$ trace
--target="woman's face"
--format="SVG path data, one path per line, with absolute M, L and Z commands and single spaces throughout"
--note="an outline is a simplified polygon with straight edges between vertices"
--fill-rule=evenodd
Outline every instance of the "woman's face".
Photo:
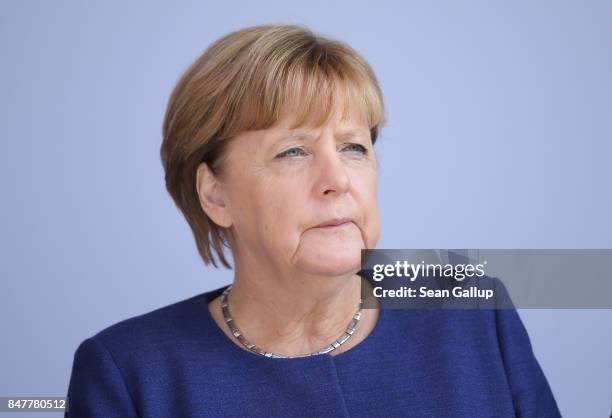
M 380 236 L 380 222 L 377 201 L 377 163 L 367 125 L 353 115 L 345 121 L 340 120 L 338 108 L 327 123 L 318 128 L 304 127 L 289 130 L 293 119 L 290 113 L 269 129 L 245 132 L 237 136 L 229 145 L 222 186 L 231 227 L 235 255 L 239 264 L 239 258 L 262 261 L 281 271 L 300 271 L 311 274 L 335 276 L 358 271 L 360 267 L 360 249 L 374 248 Z M 345 222 L 336 226 L 320 226 L 321 224 Z

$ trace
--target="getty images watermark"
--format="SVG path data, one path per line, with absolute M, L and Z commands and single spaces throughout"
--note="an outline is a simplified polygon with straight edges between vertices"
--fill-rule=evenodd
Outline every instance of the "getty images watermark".
M 427 263 L 423 260 L 419 263 L 410 263 L 405 260 L 401 261 L 396 260 L 394 264 L 374 264 L 372 270 L 372 278 L 376 283 L 390 277 L 403 278 L 415 283 L 417 279 L 422 281 L 426 279 L 439 278 L 461 282 L 467 279 L 486 277 L 485 272 L 486 260 L 478 264 L 453 264 Z M 373 295 L 378 298 L 384 297 L 433 298 L 448 298 L 452 297 L 484 298 L 485 300 L 493 298 L 494 290 L 490 289 L 480 289 L 475 284 L 466 288 L 458 285 L 451 288 L 432 288 L 426 285 L 422 285 L 417 288 L 406 286 L 401 286 L 396 289 L 387 289 L 377 284 L 372 291 Z
M 367 280 L 363 281 L 362 294 L 365 308 L 372 308 L 379 302 L 381 308 L 408 309 L 427 308 L 478 309 L 547 308 L 612 309 L 612 250 L 605 249 L 569 250 L 530 250 L 466 249 L 462 250 L 404 249 L 380 249 L 376 250 L 362 250 L 362 267 L 359 274 Z

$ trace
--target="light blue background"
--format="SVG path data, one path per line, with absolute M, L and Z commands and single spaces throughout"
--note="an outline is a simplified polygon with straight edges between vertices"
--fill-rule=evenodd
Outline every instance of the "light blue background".
M 316 31 L 349 42 L 369 60 L 382 83 L 389 122 L 378 143 L 383 230 L 379 248 L 612 248 L 610 165 L 612 130 L 612 1 L 517 1 L 375 2 L 345 1 L 114 2 L 4 1 L 0 5 L 0 116 L 1 120 L 0 185 L 2 191 L 0 247 L 0 396 L 65 396 L 74 352 L 80 341 L 113 323 L 231 282 L 232 273 L 203 267 L 190 231 L 164 188 L 159 152 L 162 120 L 167 99 L 179 75 L 212 41 L 233 30 L 260 23 L 303 23 Z M 612 403 L 612 310 L 520 310 L 536 353 L 564 416 L 608 416 Z

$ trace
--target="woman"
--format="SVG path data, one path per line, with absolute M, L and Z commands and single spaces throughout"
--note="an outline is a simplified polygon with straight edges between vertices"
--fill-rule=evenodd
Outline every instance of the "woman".
M 182 76 L 170 98 L 163 129 L 162 160 L 165 169 L 167 189 L 192 228 L 199 252 L 206 264 L 230 266 L 223 250 L 229 249 L 234 259 L 234 283 L 113 325 L 81 343 L 75 354 L 69 392 L 68 416 L 132 417 L 254 416 L 559 416 L 555 400 L 534 356 L 525 330 L 515 311 L 382 310 L 361 308 L 360 250 L 374 248 L 380 236 L 380 223 L 377 202 L 377 161 L 373 148 L 384 119 L 382 96 L 376 77 L 367 62 L 346 44 L 319 36 L 302 27 L 290 25 L 264 25 L 236 31 L 216 41 Z

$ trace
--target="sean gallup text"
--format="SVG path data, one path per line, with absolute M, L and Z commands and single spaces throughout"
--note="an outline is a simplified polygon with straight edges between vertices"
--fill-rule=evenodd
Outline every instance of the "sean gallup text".
M 404 286 L 397 289 L 385 289 L 381 287 L 373 287 L 373 295 L 378 298 L 448 298 L 452 296 L 456 298 L 482 298 L 488 300 L 494 296 L 494 290 L 490 289 L 479 289 L 475 286 L 465 288 L 458 286 L 454 287 L 451 289 L 430 289 L 425 286 L 422 286 L 417 289 Z

